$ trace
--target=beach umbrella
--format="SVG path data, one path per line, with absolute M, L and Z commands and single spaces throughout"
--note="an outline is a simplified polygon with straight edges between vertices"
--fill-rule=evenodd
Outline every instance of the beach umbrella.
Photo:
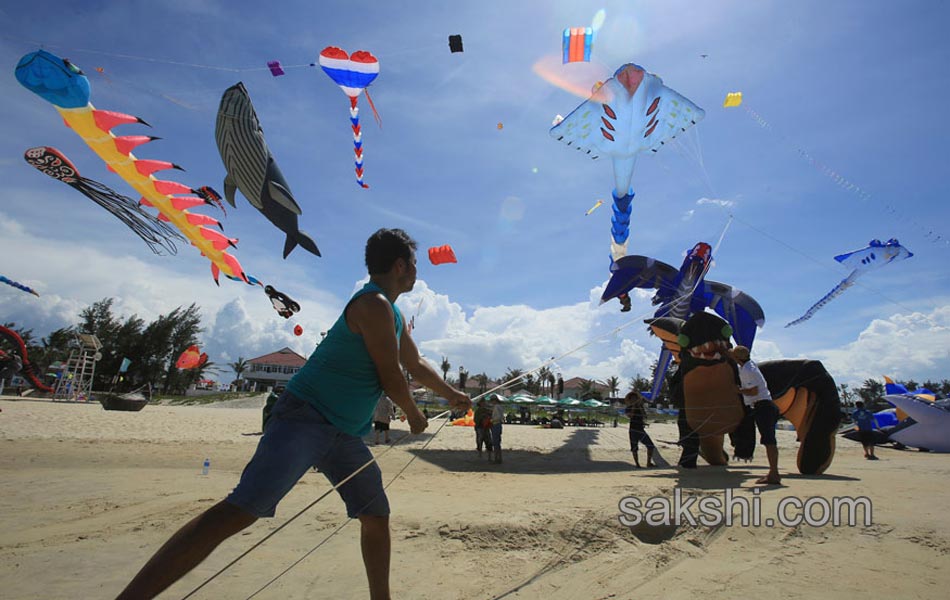
M 595 399 L 589 399 L 582 402 L 585 407 L 592 408 L 600 408 L 606 404 Z
M 536 404 L 543 405 L 556 405 L 557 401 L 549 397 L 545 396 L 539 396 L 535 401 Z
M 580 405 L 582 401 L 569 397 L 562 399 L 558 401 L 558 406 L 566 406 L 571 407 Z
M 519 404 L 533 404 L 536 402 L 535 399 L 528 396 L 522 395 L 516 395 L 518 396 L 513 396 L 508 400 L 512 403 Z

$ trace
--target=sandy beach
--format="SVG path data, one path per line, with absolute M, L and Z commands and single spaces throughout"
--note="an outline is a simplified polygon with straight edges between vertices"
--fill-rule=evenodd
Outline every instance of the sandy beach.
M 800 477 L 794 467 L 795 433 L 778 431 L 784 485 L 753 494 L 755 480 L 766 472 L 766 461 L 760 446 L 753 462 L 681 472 L 675 469 L 634 470 L 625 429 L 608 427 L 549 430 L 509 424 L 505 429 L 505 463 L 497 466 L 477 458 L 472 429 L 450 427 L 374 449 L 383 471 L 393 511 L 393 597 L 418 599 L 735 598 L 945 598 L 950 578 L 949 456 L 878 448 L 881 461 L 865 461 L 859 444 L 839 439 L 837 454 L 826 476 Z M 228 493 L 257 445 L 261 414 L 257 408 L 148 406 L 140 413 L 107 412 L 97 405 L 0 399 L 0 589 L 4 598 L 113 598 L 156 549 L 183 523 Z M 622 498 L 672 497 L 676 488 L 685 496 L 722 498 L 726 492 L 760 501 L 762 517 L 773 515 L 781 498 L 867 496 L 873 505 L 872 524 L 855 526 L 623 525 L 619 505 Z M 247 598 L 347 522 L 340 499 L 333 493 L 199 592 L 195 598 Z M 360 555 L 358 524 L 351 523 L 256 597 L 357 599 L 369 597 Z M 223 544 L 208 560 L 161 597 L 180 598 L 329 488 L 322 474 L 309 472 L 279 507 L 276 519 L 262 520 Z M 679 455 L 675 425 L 654 424 L 648 430 L 672 463 Z M 407 435 L 406 425 L 396 422 L 393 439 Z M 200 475 L 204 458 L 211 459 L 210 474 Z

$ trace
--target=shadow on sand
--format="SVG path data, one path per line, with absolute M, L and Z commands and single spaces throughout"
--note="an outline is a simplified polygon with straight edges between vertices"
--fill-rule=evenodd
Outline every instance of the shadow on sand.
M 406 449 L 418 458 L 448 471 L 457 472 L 492 472 L 534 474 L 558 474 L 633 471 L 632 462 L 612 460 L 594 460 L 591 455 L 591 448 L 601 432 L 597 430 L 579 430 L 572 433 L 562 446 L 550 452 L 518 449 L 503 449 L 503 464 L 493 464 L 486 458 L 478 458 L 474 450 Z

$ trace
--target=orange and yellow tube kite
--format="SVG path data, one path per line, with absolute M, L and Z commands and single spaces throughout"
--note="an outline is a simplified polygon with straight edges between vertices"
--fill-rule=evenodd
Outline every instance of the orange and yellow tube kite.
M 156 139 L 148 136 L 116 136 L 110 131 L 118 125 L 134 123 L 148 124 L 139 118 L 121 113 L 98 110 L 89 102 L 90 84 L 80 69 L 66 60 L 42 50 L 25 55 L 16 66 L 16 79 L 25 87 L 54 105 L 65 121 L 110 168 L 142 195 L 141 203 L 159 210 L 159 219 L 174 224 L 211 262 L 212 274 L 216 283 L 221 272 L 229 278 L 253 284 L 260 282 L 245 273 L 236 258 L 225 251 L 230 247 L 234 247 L 237 242 L 206 226 L 211 225 L 222 226 L 218 221 L 207 215 L 190 213 L 186 209 L 205 204 L 206 199 L 196 196 L 187 196 L 195 191 L 180 183 L 156 179 L 152 174 L 164 169 L 181 168 L 169 162 L 137 159 L 131 152 L 132 148 Z

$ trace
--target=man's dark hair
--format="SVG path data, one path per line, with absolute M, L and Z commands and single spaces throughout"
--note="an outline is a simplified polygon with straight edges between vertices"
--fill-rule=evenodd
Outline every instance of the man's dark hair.
M 861 409 L 864 407 L 864 403 L 860 401 L 857 401 L 856 404 L 856 408 Z
M 400 229 L 388 229 L 382 228 L 377 231 L 368 239 L 365 250 L 365 261 L 369 275 L 385 274 L 390 270 L 397 259 L 402 258 L 408 262 L 412 253 L 417 249 L 417 243 L 404 231 Z

